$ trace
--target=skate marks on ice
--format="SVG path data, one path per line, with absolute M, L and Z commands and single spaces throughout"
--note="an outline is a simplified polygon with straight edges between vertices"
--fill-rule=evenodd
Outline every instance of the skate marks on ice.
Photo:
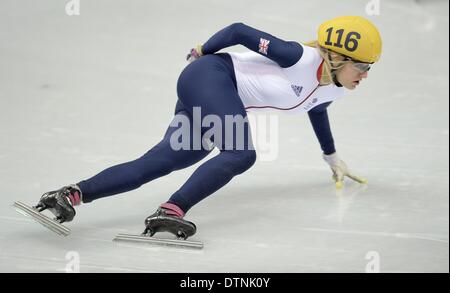
M 327 233 L 342 234 L 363 235 L 381 237 L 390 237 L 406 239 L 420 240 L 436 242 L 443 243 L 448 245 L 449 241 L 445 237 L 444 235 L 432 234 L 416 233 L 394 232 L 372 231 L 348 230 L 329 229 L 309 227 L 300 227 L 297 229 L 305 231 Z
M 30 217 L 37 222 L 60 236 L 66 236 L 70 235 L 71 231 L 70 229 L 66 227 L 54 220 L 43 214 L 39 212 L 34 208 L 30 207 L 27 205 L 18 201 L 13 204 L 14 209 L 19 213 L 28 217 Z
M 112 241 L 119 242 L 144 243 L 149 244 L 168 246 L 185 248 L 202 249 L 203 247 L 203 243 L 198 241 L 193 241 L 181 239 L 158 238 L 151 236 L 138 235 L 126 234 L 118 234 Z

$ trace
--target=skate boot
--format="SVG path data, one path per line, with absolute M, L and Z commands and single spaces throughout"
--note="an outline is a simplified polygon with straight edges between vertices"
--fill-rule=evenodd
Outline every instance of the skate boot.
M 155 213 L 146 218 L 145 223 L 146 228 L 142 234 L 142 236 L 152 236 L 158 232 L 169 232 L 173 234 L 180 239 L 186 239 L 196 233 L 196 227 L 194 223 L 187 221 L 183 219 L 184 213 L 178 206 L 169 203 L 165 203 L 160 206 Z
M 73 206 L 81 204 L 81 191 L 77 185 L 68 185 L 70 186 L 65 186 L 58 190 L 48 192 L 42 195 L 40 201 L 34 208 L 40 212 L 46 209 L 52 212 L 56 216 L 55 220 L 60 223 L 72 221 L 76 213 Z

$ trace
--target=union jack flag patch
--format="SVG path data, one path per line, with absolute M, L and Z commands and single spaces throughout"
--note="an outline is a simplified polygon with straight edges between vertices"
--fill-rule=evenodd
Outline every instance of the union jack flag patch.
M 259 52 L 265 55 L 267 55 L 267 53 L 270 41 L 263 38 L 260 38 L 259 48 Z

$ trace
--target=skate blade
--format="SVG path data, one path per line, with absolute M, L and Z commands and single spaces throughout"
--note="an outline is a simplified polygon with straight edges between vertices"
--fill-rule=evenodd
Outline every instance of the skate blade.
M 136 242 L 160 245 L 173 246 L 199 249 L 203 249 L 203 242 L 194 241 L 173 239 L 163 238 L 158 238 L 147 236 L 138 235 L 124 234 L 119 234 L 112 240 L 115 241 Z
M 70 235 L 71 231 L 70 229 L 66 227 L 54 220 L 43 214 L 39 212 L 35 209 L 23 203 L 16 201 L 18 202 L 14 202 L 13 206 L 17 212 L 23 215 L 30 217 L 37 222 L 50 230 L 55 233 L 61 236 L 66 236 Z

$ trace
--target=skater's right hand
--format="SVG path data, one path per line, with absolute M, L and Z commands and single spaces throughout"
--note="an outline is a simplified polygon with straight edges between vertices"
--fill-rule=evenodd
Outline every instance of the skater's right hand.
M 333 173 L 332 177 L 335 182 L 335 186 L 339 189 L 343 187 L 343 181 L 345 176 L 346 176 L 359 183 L 363 184 L 367 184 L 367 180 L 364 178 L 355 175 L 349 171 L 347 166 L 344 161 L 343 161 L 338 157 L 337 153 L 332 153 L 334 154 L 327 155 L 323 154 L 323 158 L 329 165 Z
M 197 47 L 191 49 L 189 54 L 186 56 L 186 60 L 190 63 L 198 59 L 202 56 L 203 56 L 202 49 L 202 45 L 197 45 Z

